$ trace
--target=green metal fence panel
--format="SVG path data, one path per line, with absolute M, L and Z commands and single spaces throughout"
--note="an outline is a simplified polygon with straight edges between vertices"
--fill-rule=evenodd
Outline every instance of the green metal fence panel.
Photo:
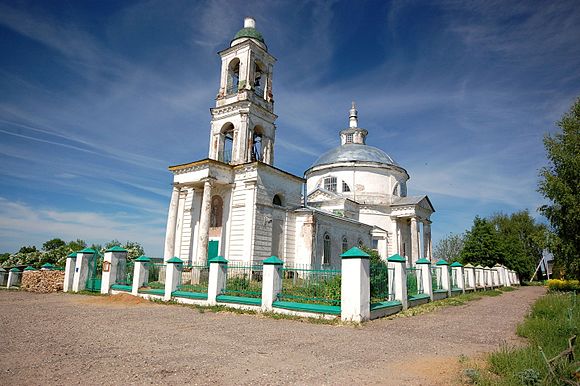
M 115 284 L 131 286 L 133 281 L 134 269 L 134 264 L 132 260 L 128 261 L 125 259 L 117 259 L 116 276 L 115 280 Z
M 227 266 L 226 279 L 226 283 L 225 287 L 222 291 L 221 295 L 237 296 L 242 297 L 262 298 L 262 286 L 263 268 L 260 263 L 236 262 L 230 261 Z
M 88 273 L 85 288 L 88 291 L 96 292 L 100 292 L 101 287 L 102 275 L 102 269 L 103 257 L 98 253 L 94 253 L 88 260 Z
M 197 265 L 184 265 L 181 270 L 179 277 L 177 288 L 178 291 L 197 293 L 207 293 L 208 289 L 209 275 L 209 265 L 205 264 L 201 264 Z
M 148 263 L 145 263 L 148 270 L 148 274 L 146 278 L 146 282 L 142 286 L 142 288 L 145 287 L 149 289 L 165 289 L 165 283 L 166 265 L 163 263 L 146 262 Z
M 278 296 L 278 301 L 336 306 L 340 306 L 341 300 L 341 271 L 336 269 L 314 269 L 309 265 L 304 265 L 295 264 L 286 266 L 282 270 L 282 288 Z
M 438 267 L 431 267 L 432 279 L 432 289 L 435 290 L 442 290 L 442 272 L 440 268 Z
M 450 269 L 451 285 L 452 290 L 459 290 L 458 270 L 454 269 Z
M 371 304 L 395 300 L 394 275 L 394 268 L 389 268 L 386 264 L 380 263 L 370 264 L 370 300 Z
M 421 272 L 421 270 L 416 268 L 406 268 L 407 276 L 407 292 L 408 296 L 413 296 L 418 295 L 424 293 Z

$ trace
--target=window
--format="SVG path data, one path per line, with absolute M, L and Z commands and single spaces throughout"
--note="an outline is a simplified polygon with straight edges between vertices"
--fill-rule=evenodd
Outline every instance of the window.
M 348 241 L 345 235 L 342 239 L 342 253 L 345 253 L 348 249 Z
M 344 142 L 348 143 L 346 144 L 353 143 L 353 135 L 352 133 L 350 134 L 346 134 L 346 141 Z
M 217 196 L 213 196 L 211 203 L 210 223 L 210 227 L 222 227 L 223 207 L 223 201 L 221 197 L 216 195 Z
M 380 240 L 376 239 L 373 239 L 372 242 L 372 249 L 377 250 L 378 250 L 378 241 Z
M 227 85 L 226 94 L 232 94 L 238 92 L 239 82 L 239 73 L 240 63 L 239 59 L 235 58 L 235 59 L 231 61 L 228 67 L 228 72 Z
M 394 189 L 393 191 L 393 195 L 395 196 L 399 196 L 399 185 L 397 184 Z
M 364 246 L 364 245 L 363 241 L 361 240 L 363 239 L 359 239 L 358 242 L 359 249 L 360 248 Z
M 407 195 L 407 187 L 406 182 L 402 182 L 400 185 L 400 193 L 401 197 L 406 197 Z
M 325 178 L 324 179 L 324 189 L 328 190 L 329 191 L 336 192 L 337 190 L 337 178 L 335 177 L 327 177 Z
M 251 161 L 261 161 L 262 159 L 262 134 L 258 132 L 254 128 L 253 141 L 251 152 Z
M 273 204 L 278 206 L 282 206 L 282 202 L 281 198 L 277 193 L 275 196 L 274 194 L 273 200 Z
M 331 239 L 329 234 L 325 232 L 324 237 L 323 260 L 322 263 L 326 265 L 330 264 L 331 258 Z
M 342 184 L 342 191 L 345 192 L 350 192 L 350 188 L 348 184 L 347 183 L 343 181 Z
M 224 146 L 223 155 L 222 159 L 224 163 L 230 163 L 232 159 L 233 137 L 233 131 L 230 131 L 224 134 Z

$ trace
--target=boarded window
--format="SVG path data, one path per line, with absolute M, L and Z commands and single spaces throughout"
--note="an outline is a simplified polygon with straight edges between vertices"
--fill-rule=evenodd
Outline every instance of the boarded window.
M 211 206 L 210 223 L 210 227 L 222 227 L 223 207 L 223 199 L 217 195 L 212 197 Z
M 342 253 L 345 253 L 348 249 L 348 241 L 346 237 L 346 236 L 342 238 Z

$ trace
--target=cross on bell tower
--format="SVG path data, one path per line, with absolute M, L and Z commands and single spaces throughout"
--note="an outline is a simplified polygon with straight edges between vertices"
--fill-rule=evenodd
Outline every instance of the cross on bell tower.
M 211 123 L 209 158 L 234 165 L 258 161 L 273 165 L 274 156 L 275 126 L 274 122 L 277 117 L 273 112 L 272 75 L 275 58 L 268 53 L 266 44 L 261 34 L 255 27 L 255 19 L 248 17 L 244 21 L 244 28 L 237 32 L 228 48 L 220 52 L 222 63 L 219 91 L 216 100 L 216 107 L 211 109 L 212 118 Z

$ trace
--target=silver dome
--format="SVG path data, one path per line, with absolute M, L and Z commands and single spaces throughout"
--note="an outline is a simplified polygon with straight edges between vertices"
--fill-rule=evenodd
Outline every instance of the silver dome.
M 320 165 L 331 164 L 339 162 L 358 161 L 369 162 L 373 162 L 395 166 L 399 166 L 387 153 L 375 147 L 363 144 L 344 144 L 328 151 L 318 158 L 311 167 L 312 168 Z

